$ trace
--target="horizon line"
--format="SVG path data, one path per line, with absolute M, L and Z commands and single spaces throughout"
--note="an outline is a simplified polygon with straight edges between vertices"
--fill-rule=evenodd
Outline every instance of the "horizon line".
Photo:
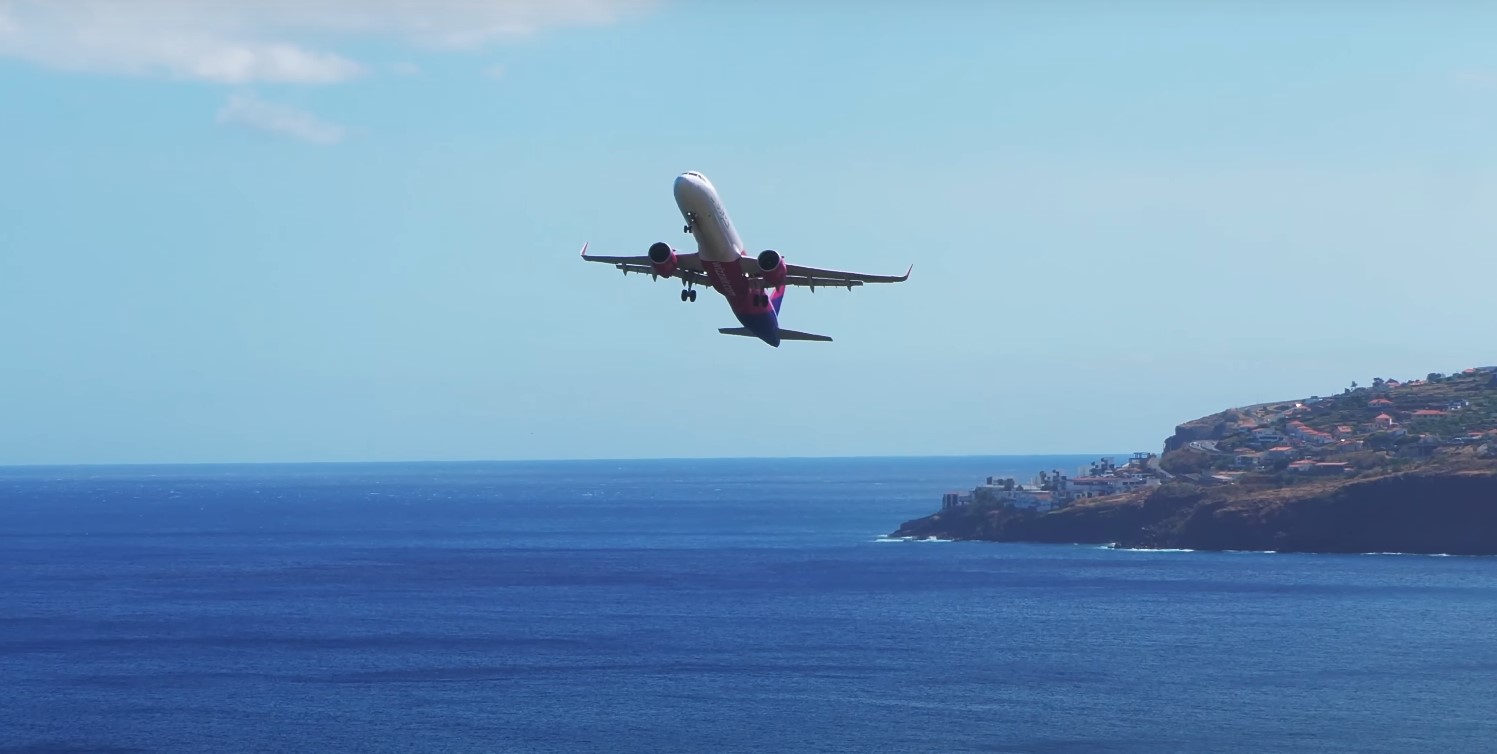
M 337 466 L 360 465 L 435 465 L 549 463 L 667 462 L 678 461 L 745 461 L 927 459 L 1028 458 L 1076 456 L 1101 458 L 1131 454 L 1137 451 L 1107 453 L 1087 452 L 1025 453 L 995 453 L 835 455 L 771 456 L 691 456 L 645 457 L 549 458 L 415 460 L 343 460 L 277 461 L 199 461 L 177 462 L 167 461 L 0 464 L 0 470 L 90 468 L 248 466 Z

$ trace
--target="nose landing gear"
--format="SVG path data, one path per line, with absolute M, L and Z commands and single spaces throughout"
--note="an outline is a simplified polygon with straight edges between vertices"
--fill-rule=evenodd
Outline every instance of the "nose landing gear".
M 695 302 L 697 298 L 696 290 L 692 289 L 683 289 L 680 293 L 681 302 Z

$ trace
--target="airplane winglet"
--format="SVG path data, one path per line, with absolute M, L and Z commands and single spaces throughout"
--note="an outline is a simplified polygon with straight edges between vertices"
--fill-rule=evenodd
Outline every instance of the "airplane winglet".
M 908 280 L 913 269 L 913 263 L 908 268 L 906 273 L 902 278 L 902 280 Z
M 584 258 L 586 257 L 586 253 L 588 246 L 588 242 L 585 242 L 582 247 L 581 251 L 580 256 Z

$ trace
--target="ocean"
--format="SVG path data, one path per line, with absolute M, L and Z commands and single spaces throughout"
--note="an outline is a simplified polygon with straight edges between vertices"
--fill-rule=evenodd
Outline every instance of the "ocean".
M 1028 477 L 1042 468 L 1073 469 L 1087 457 L 0 468 L 0 752 L 1029 752 L 1489 752 L 1497 739 L 1497 558 L 1114 551 L 1091 546 L 889 541 L 881 535 L 938 507 L 941 492 L 970 487 L 988 474 Z

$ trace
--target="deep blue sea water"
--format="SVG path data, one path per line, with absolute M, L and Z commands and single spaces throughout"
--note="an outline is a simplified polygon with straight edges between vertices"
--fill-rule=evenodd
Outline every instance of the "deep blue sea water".
M 1484 752 L 1497 750 L 1497 558 L 1108 551 L 1093 547 L 878 541 L 901 522 L 937 508 L 940 494 L 990 475 L 1076 467 L 1083 458 L 993 458 L 0 469 L 0 752 Z

